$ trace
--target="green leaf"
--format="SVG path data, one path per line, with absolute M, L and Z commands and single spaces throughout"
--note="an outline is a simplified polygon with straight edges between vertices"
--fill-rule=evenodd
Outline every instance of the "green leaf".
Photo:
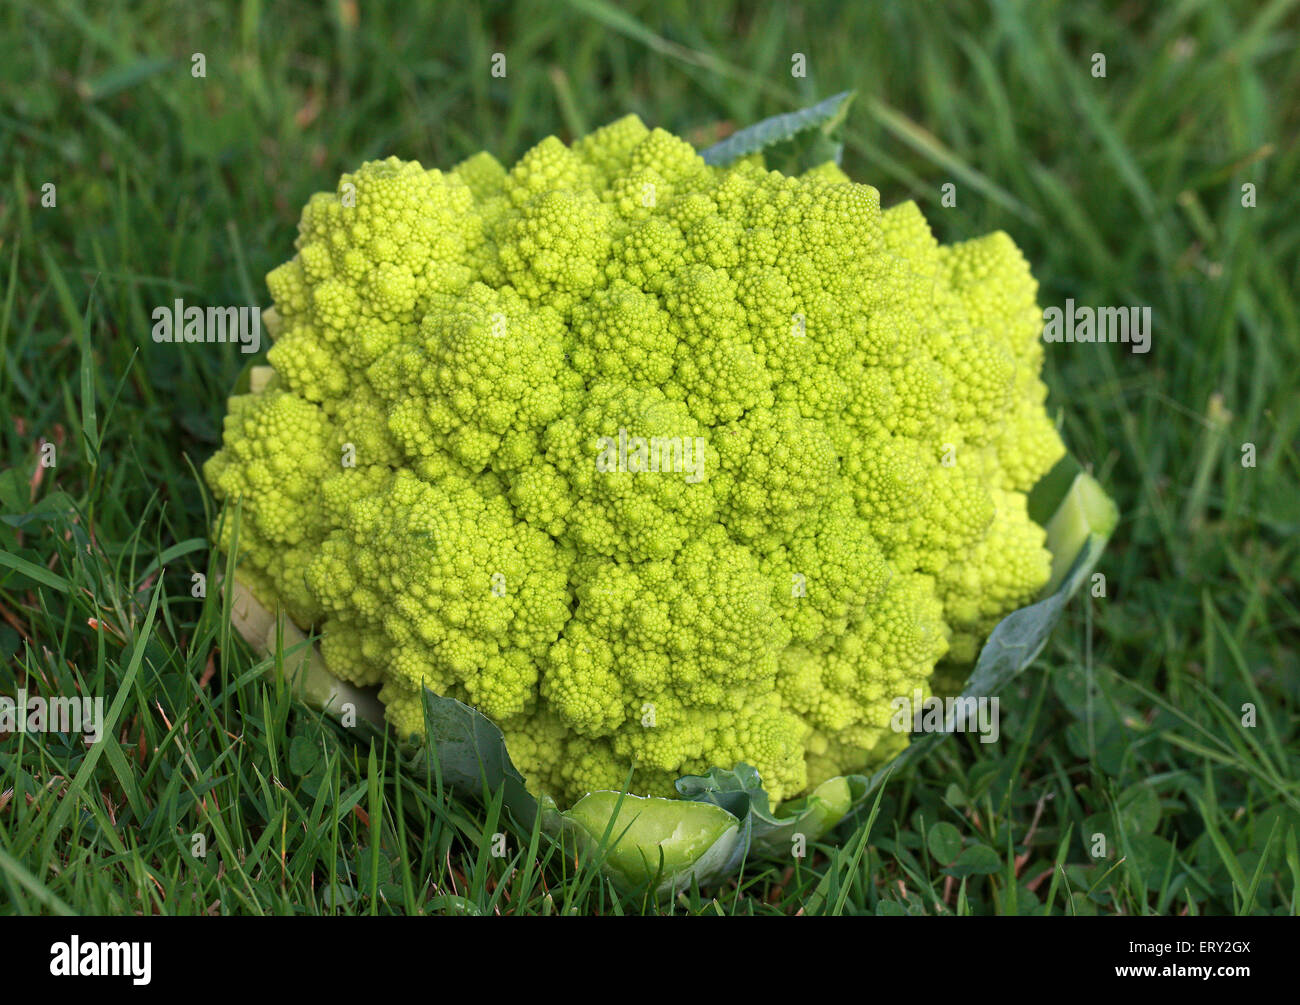
M 6 567 L 19 573 L 39 584 L 56 590 L 63 593 L 71 593 L 71 588 L 66 579 L 40 565 L 36 564 L 21 557 L 4 551 L 0 551 L 0 566 Z
M 475 709 L 454 699 L 440 696 L 425 687 L 424 700 L 427 734 L 418 756 L 423 757 L 429 769 L 446 784 L 467 794 L 478 795 L 504 788 L 504 803 L 524 826 L 530 826 L 538 810 L 537 800 L 526 790 L 523 777 L 511 762 L 501 731 L 488 719 Z
M 688 887 L 693 879 L 702 885 L 734 873 L 744 858 L 747 842 L 743 839 L 741 821 L 721 807 L 705 802 L 630 795 L 609 791 L 591 792 L 562 815 L 589 850 L 598 849 L 603 856 L 601 865 L 625 887 L 639 887 L 657 879 L 656 894 L 669 894 Z
M 289 755 L 289 766 L 292 773 L 298 776 L 308 775 L 322 757 L 319 742 L 305 735 L 300 734 L 294 736 L 290 744 Z
M 962 696 L 992 696 L 998 694 L 1012 679 L 1033 662 L 1045 644 L 1069 599 L 1091 570 L 1102 550 L 1102 542 L 1090 539 L 1078 554 L 1068 580 L 1054 593 L 1039 602 L 1014 612 L 999 623 L 986 641 Z
M 1067 453 L 1048 473 L 1042 476 L 1027 495 L 1027 508 L 1029 517 L 1041 526 L 1046 526 L 1065 498 L 1079 473 L 1083 470 L 1076 460 Z
M 829 138 L 843 124 L 856 91 L 844 91 L 807 108 L 770 117 L 740 131 L 702 151 L 700 155 L 709 165 L 724 166 L 746 156 L 763 151 L 813 131 L 823 138 Z
M 808 841 L 815 841 L 835 826 L 855 802 L 865 797 L 867 779 L 860 775 L 842 776 L 827 780 L 806 797 L 783 804 L 780 815 L 773 813 L 757 772 L 752 766 L 740 762 L 734 769 L 712 768 L 705 776 L 682 776 L 675 786 L 685 799 L 714 803 L 746 823 L 755 853 L 772 857 L 785 857 L 789 852 L 791 840 L 795 834 L 802 834 Z
M 82 421 L 82 435 L 85 443 L 88 463 L 97 468 L 101 443 L 96 405 L 95 377 L 96 367 L 91 348 L 91 316 L 99 275 L 97 274 L 90 290 L 79 334 L 80 350 L 80 382 Z
M 356 900 L 358 895 L 350 885 L 332 882 L 324 888 L 322 895 L 322 902 L 328 909 L 342 909 Z
M 973 875 L 986 875 L 998 872 L 1002 866 L 1000 858 L 994 850 L 987 845 L 981 843 L 972 845 L 961 852 L 952 866 L 943 871 L 957 878 L 963 878 Z
M 477 904 L 466 898 L 454 895 L 442 895 L 431 898 L 425 905 L 425 912 L 429 914 L 443 914 L 473 916 L 480 916 L 484 913 Z
M 955 826 L 947 822 L 938 822 L 931 827 L 927 836 L 927 846 L 934 859 L 943 865 L 951 864 L 957 859 L 962 847 L 962 836 Z
M 250 359 L 242 366 L 233 383 L 229 396 L 230 398 L 245 395 L 262 393 L 275 384 L 275 369 L 254 359 Z M 263 326 L 266 330 L 273 324 L 279 324 L 278 317 L 274 313 L 272 308 L 263 312 Z
M 1155 830 L 1161 818 L 1161 808 L 1159 799 L 1153 787 L 1148 782 L 1139 782 L 1126 789 L 1116 801 L 1119 816 L 1126 830 L 1132 833 L 1149 833 Z
M 28 507 L 30 498 L 29 475 L 16 467 L 12 467 L 0 472 L 0 508 L 15 513 L 24 512 Z
M 1118 523 L 1118 510 L 1095 479 L 1082 471 L 1077 474 L 1063 500 L 1054 510 L 1051 518 L 1046 525 L 1047 545 L 1053 556 L 1051 576 L 1044 592 L 1050 592 L 1062 583 L 1079 553 L 1094 543 L 1097 556 Z
M 21 507 L 21 512 L 0 515 L 0 521 L 11 527 L 20 528 L 32 523 L 58 522 L 76 514 L 76 506 L 71 497 L 60 491 L 54 491 L 29 506 Z
M 1143 833 L 1134 836 L 1129 840 L 1130 860 L 1141 876 L 1149 889 L 1161 889 L 1167 871 L 1177 868 L 1175 846 L 1167 840 L 1156 835 Z

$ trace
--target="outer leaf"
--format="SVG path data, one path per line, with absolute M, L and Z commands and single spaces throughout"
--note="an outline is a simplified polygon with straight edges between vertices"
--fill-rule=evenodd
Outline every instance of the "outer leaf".
M 1095 479 L 1081 471 L 1075 478 L 1063 500 L 1053 511 L 1053 515 L 1046 525 L 1049 551 L 1053 554 L 1052 573 L 1045 592 L 1053 591 L 1061 583 L 1072 564 L 1070 556 L 1076 555 L 1090 544 L 1094 544 L 1099 555 L 1118 520 L 1118 510 Z
M 844 91 L 807 108 L 770 117 L 740 131 L 702 151 L 700 155 L 709 165 L 724 166 L 738 159 L 770 148 L 813 130 L 819 131 L 823 137 L 829 137 L 843 122 L 856 92 Z
M 1032 520 L 1045 528 L 1068 492 L 1077 476 L 1082 470 L 1077 461 L 1067 453 L 1048 473 L 1042 476 L 1028 494 L 1027 499 L 1028 514 Z
M 789 853 L 791 839 L 798 833 L 808 840 L 816 840 L 836 825 L 852 807 L 866 796 L 868 779 L 861 775 L 841 776 L 827 780 L 806 797 L 783 804 L 779 815 L 771 812 L 768 794 L 763 790 L 758 773 L 752 766 L 740 762 L 733 770 L 714 767 L 705 776 L 684 776 L 676 782 L 677 789 L 687 799 L 712 803 L 725 809 L 749 824 L 754 853 L 780 857 Z
M 701 802 L 630 795 L 609 791 L 591 792 L 562 815 L 570 831 L 578 835 L 588 850 L 595 848 L 603 852 L 602 865 L 608 875 L 623 887 L 639 887 L 656 880 L 656 895 L 670 895 L 689 886 L 693 879 L 703 885 L 734 873 L 743 861 L 748 845 L 744 828 L 735 815 L 717 806 Z
M 423 758 L 429 770 L 451 787 L 467 794 L 478 795 L 504 788 L 504 803 L 522 824 L 529 827 L 538 810 L 538 802 L 525 788 L 524 779 L 510 759 L 502 733 L 492 722 L 475 709 L 454 699 L 440 696 L 426 688 L 424 693 L 427 739 L 418 749 L 417 757 Z

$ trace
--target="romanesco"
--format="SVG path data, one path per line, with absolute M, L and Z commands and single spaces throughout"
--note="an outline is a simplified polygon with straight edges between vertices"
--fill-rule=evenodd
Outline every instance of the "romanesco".
M 633 792 L 669 794 L 678 775 L 752 763 L 774 800 L 791 797 L 834 775 L 882 763 L 907 741 L 890 729 L 893 697 L 930 692 L 936 670 L 969 660 L 996 619 L 1031 599 L 1049 578 L 1043 531 L 1028 518 L 1025 494 L 1065 451 L 1044 407 L 1036 282 L 1005 233 L 941 247 L 913 202 L 882 211 L 878 192 L 827 164 L 796 178 L 768 171 L 752 156 L 727 169 L 709 167 L 685 141 L 628 115 L 569 146 L 548 137 L 508 170 L 484 152 L 443 173 L 395 158 L 367 163 L 305 206 L 294 258 L 270 273 L 273 381 L 262 393 L 232 398 L 223 447 L 204 470 L 217 497 L 241 505 L 240 570 L 252 589 L 322 631 L 322 651 L 333 672 L 357 684 L 379 684 L 390 722 L 405 735 L 423 731 L 422 687 L 471 703 L 499 724 L 529 785 L 564 799 L 621 785 L 634 764 Z

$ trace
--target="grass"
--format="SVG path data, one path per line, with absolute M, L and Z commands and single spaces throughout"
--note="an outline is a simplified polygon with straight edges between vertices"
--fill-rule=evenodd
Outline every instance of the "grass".
M 0 11 L 0 452 L 0 690 L 105 696 L 110 737 L 91 748 L 57 733 L 0 738 L 0 911 L 23 913 L 561 913 L 1294 914 L 1300 911 L 1300 612 L 1297 608 L 1300 324 L 1293 290 L 1300 287 L 1300 30 L 1293 2 L 1126 5 L 1097 2 L 792 5 L 649 3 L 330 5 L 324 18 L 299 4 L 19 3 Z M 263 679 L 264 666 L 232 634 L 218 589 L 193 598 L 190 574 L 220 572 L 205 540 L 212 507 L 195 470 L 216 449 L 225 399 L 244 361 L 236 352 L 186 351 L 148 339 L 154 304 L 265 303 L 262 275 L 289 255 L 299 206 L 362 159 L 393 153 L 444 166 L 484 147 L 511 159 L 552 131 L 568 139 L 630 110 L 703 146 L 736 127 L 850 87 L 861 93 L 849 122 L 845 169 L 880 188 L 885 204 L 916 198 L 945 241 L 1005 228 L 1034 264 L 1043 304 L 1150 304 L 1154 349 L 1140 356 L 1116 346 L 1049 346 L 1046 376 L 1071 449 L 1110 488 L 1125 515 L 1103 563 L 1106 597 L 1080 597 L 1038 661 L 1004 697 L 1002 742 L 952 741 L 887 786 L 874 816 L 792 864 L 750 863 L 739 881 L 662 904 L 617 894 L 597 872 L 500 819 L 500 805 L 460 801 L 407 769 L 391 749 L 358 746 Z M 791 77 L 791 53 L 807 55 L 807 77 Z M 508 56 L 504 80 L 488 72 L 495 51 Z M 956 184 L 956 207 L 939 204 L 943 183 Z M 204 53 L 207 77 L 191 76 L 193 53 Z M 491 854 L 496 832 L 508 833 L 506 856 Z M 1106 77 L 1090 75 L 1096 52 L 1106 55 Z M 37 462 L 53 443 L 55 467 Z

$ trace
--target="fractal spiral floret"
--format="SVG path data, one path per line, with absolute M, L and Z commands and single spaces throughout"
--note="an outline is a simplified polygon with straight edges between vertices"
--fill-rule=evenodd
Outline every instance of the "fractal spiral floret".
M 670 795 L 677 776 L 748 762 L 774 800 L 792 797 L 833 776 L 882 764 L 908 742 L 892 725 L 894 697 L 930 692 L 935 673 L 969 664 L 998 618 L 1031 600 L 1047 581 L 1051 560 L 1025 494 L 1065 451 L 1044 406 L 1036 281 L 1005 233 L 941 246 L 913 202 L 881 210 L 878 192 L 827 164 L 794 178 L 766 170 L 757 158 L 712 168 L 684 140 L 629 115 L 569 146 L 548 137 L 508 170 L 484 152 L 445 172 L 394 158 L 368 163 L 305 205 L 293 259 L 269 273 L 272 380 L 263 391 L 232 398 L 221 450 L 204 469 L 216 496 L 239 508 L 239 574 L 255 592 L 319 631 L 329 670 L 356 684 L 379 684 L 390 722 L 404 735 L 424 730 L 422 688 L 466 702 L 499 724 L 529 787 L 564 800 L 631 782 L 632 792 Z

